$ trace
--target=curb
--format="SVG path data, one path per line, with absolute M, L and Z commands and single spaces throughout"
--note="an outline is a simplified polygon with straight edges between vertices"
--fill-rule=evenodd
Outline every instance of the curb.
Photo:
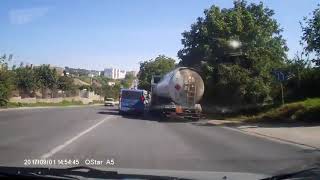
M 246 134 L 250 135 L 254 135 L 254 136 L 266 138 L 270 140 L 276 140 L 282 142 L 284 142 L 288 144 L 299 146 L 301 147 L 302 146 L 308 148 L 314 149 L 315 150 L 320 151 L 320 148 L 310 145 L 302 143 L 289 140 L 268 135 L 267 135 L 260 133 L 249 131 L 243 130 L 238 128 L 228 127 L 224 126 L 224 128 L 229 129 Z

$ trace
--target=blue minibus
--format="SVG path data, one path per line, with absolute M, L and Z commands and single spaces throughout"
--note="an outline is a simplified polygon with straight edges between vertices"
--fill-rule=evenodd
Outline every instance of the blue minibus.
M 120 114 L 129 113 L 142 114 L 144 113 L 147 101 L 147 91 L 143 90 L 135 89 L 121 89 L 120 93 L 119 102 L 119 112 Z

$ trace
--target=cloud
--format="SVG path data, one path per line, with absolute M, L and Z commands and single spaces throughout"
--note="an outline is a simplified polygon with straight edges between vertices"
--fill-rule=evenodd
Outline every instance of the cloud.
M 9 11 L 9 20 L 11 24 L 21 25 L 23 24 L 27 24 L 33 21 L 38 18 L 43 16 L 48 12 L 49 8 L 47 7 L 39 7 L 35 8 L 31 8 L 19 9 L 14 9 Z

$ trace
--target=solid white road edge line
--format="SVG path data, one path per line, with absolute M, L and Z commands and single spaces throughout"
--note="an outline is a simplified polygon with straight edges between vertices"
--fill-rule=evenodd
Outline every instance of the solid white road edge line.
M 50 151 L 49 152 L 42 155 L 41 158 L 41 159 L 45 159 L 50 157 L 52 156 L 63 149 L 64 148 L 70 144 L 75 141 L 82 136 L 89 132 L 103 123 L 111 118 L 113 116 L 109 116 L 109 117 L 102 120 L 94 125 L 83 131 L 77 135 L 60 145 L 54 148 Z
M 300 143 L 287 140 L 271 136 L 266 135 L 259 133 L 247 131 L 231 127 L 222 127 L 222 128 L 238 132 L 244 134 L 258 137 L 272 141 L 283 144 L 285 144 L 289 145 L 294 146 L 305 149 L 320 150 L 316 147 L 314 147 L 306 144 L 302 144 Z

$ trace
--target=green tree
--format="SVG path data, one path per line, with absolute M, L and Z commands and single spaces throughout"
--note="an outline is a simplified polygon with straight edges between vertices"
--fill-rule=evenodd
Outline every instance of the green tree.
M 111 86 L 107 85 L 107 84 L 102 86 L 102 95 L 106 98 L 113 98 L 117 100 L 119 99 L 120 90 L 121 88 L 121 84 L 117 82 L 114 86 Z
M 154 59 L 152 59 L 148 61 L 140 62 L 140 69 L 138 74 L 138 78 L 139 82 L 138 87 L 140 89 L 150 90 L 151 83 L 151 79 L 153 75 L 163 75 L 168 72 L 174 69 L 175 67 L 175 60 L 171 58 L 167 57 L 163 55 L 160 55 Z
M 120 88 L 126 86 L 123 84 L 128 82 L 126 81 L 129 81 L 130 77 L 126 76 L 126 78 L 122 80 L 116 80 L 108 78 L 103 76 L 98 76 L 100 77 L 94 77 L 93 82 L 97 82 L 102 86 L 96 87 L 94 87 L 93 90 L 98 94 L 107 98 L 113 98 L 117 100 L 119 98 Z M 108 83 L 110 82 L 115 82 L 115 85 L 113 86 L 109 86 Z M 128 86 L 128 85 L 129 84 L 125 85 Z
M 246 1 L 242 0 L 240 1 L 234 1 L 234 7 L 221 9 L 217 6 L 213 5 L 211 8 L 204 11 L 204 17 L 199 17 L 195 23 L 191 25 L 191 29 L 183 33 L 182 45 L 185 47 L 178 52 L 178 57 L 181 59 L 180 64 L 184 66 L 189 66 L 199 69 L 204 80 L 206 88 L 204 100 L 208 103 L 222 103 L 230 105 L 236 103 L 244 104 L 261 103 L 271 99 L 271 86 L 272 78 L 270 71 L 274 68 L 285 65 L 287 47 L 284 40 L 281 35 L 281 30 L 278 23 L 273 17 L 274 11 L 268 8 L 264 7 L 263 3 L 256 4 L 252 3 L 248 5 Z M 236 93 L 237 95 L 229 94 Z
M 109 81 L 112 81 L 112 79 L 102 76 L 96 76 L 98 77 L 93 77 L 93 81 L 97 81 L 98 83 L 102 85 L 106 85 Z
M 57 85 L 58 89 L 63 91 L 64 93 L 64 95 L 69 96 L 75 95 L 75 93 L 77 88 L 73 83 L 73 78 L 66 76 L 59 76 L 57 81 Z
M 73 83 L 73 79 L 71 77 L 65 76 L 61 76 L 59 77 L 58 78 L 58 82 L 57 80 L 58 85 L 58 89 L 64 91 L 70 90 L 72 87 Z
M 2 106 L 6 106 L 13 87 L 12 76 L 13 78 L 13 73 L 11 73 L 8 69 L 8 62 L 11 58 L 12 56 L 11 54 L 8 58 L 6 55 L 2 55 L 4 56 L 0 57 L 0 107 Z
M 130 88 L 131 87 L 133 82 L 135 78 L 132 74 L 126 74 L 125 78 L 122 80 L 121 79 L 121 84 L 123 87 L 124 88 Z
M 286 87 L 286 98 L 290 101 L 300 100 L 303 99 L 313 97 L 319 97 L 320 95 L 320 84 L 314 82 L 319 82 L 320 80 L 320 69 L 311 65 L 309 57 L 304 54 L 306 53 L 302 53 L 298 54 L 298 52 L 293 59 L 288 62 L 285 70 L 290 73 L 290 77 L 288 81 L 285 83 Z
M 319 7 L 315 9 L 312 13 L 312 17 L 310 18 L 305 17 L 304 20 L 304 25 L 302 22 L 301 24 L 303 32 L 302 39 L 302 41 L 306 43 L 305 49 L 308 53 L 315 52 L 318 57 L 320 58 L 320 5 L 317 6 Z
M 89 91 L 93 91 L 93 87 L 89 85 L 83 85 L 79 86 L 80 91 L 81 90 L 84 90 L 85 89 Z
M 11 85 L 9 74 L 6 70 L 0 69 L 0 107 L 6 105 L 9 97 L 11 88 L 10 87 Z
M 37 88 L 37 83 L 35 78 L 35 74 L 33 68 L 28 66 L 27 67 L 19 66 L 21 67 L 17 68 L 14 70 L 15 74 L 15 82 L 16 86 L 19 90 L 20 91 L 20 95 L 23 97 L 28 96 L 26 97 L 33 96 L 35 91 Z
M 53 92 L 55 92 L 57 89 L 57 83 L 58 77 L 57 73 L 55 69 L 51 69 L 49 65 L 42 65 L 38 67 L 37 67 L 34 69 L 37 82 L 41 90 L 42 96 L 44 98 L 45 98 L 47 94 L 47 90 L 49 89 Z
M 304 45 L 304 50 L 307 55 L 314 54 L 318 59 L 313 60 L 313 62 L 316 62 L 315 66 L 310 66 L 310 61 L 307 56 L 302 56 L 297 56 L 289 63 L 289 67 L 291 71 L 295 76 L 289 81 L 287 86 L 289 91 L 288 94 L 289 98 L 294 99 L 300 98 L 299 99 L 311 97 L 320 97 L 320 83 L 316 83 L 320 81 L 320 67 L 319 69 L 320 63 L 320 4 L 312 13 L 311 17 L 304 17 L 304 22 L 300 23 L 303 32 L 301 44 Z

